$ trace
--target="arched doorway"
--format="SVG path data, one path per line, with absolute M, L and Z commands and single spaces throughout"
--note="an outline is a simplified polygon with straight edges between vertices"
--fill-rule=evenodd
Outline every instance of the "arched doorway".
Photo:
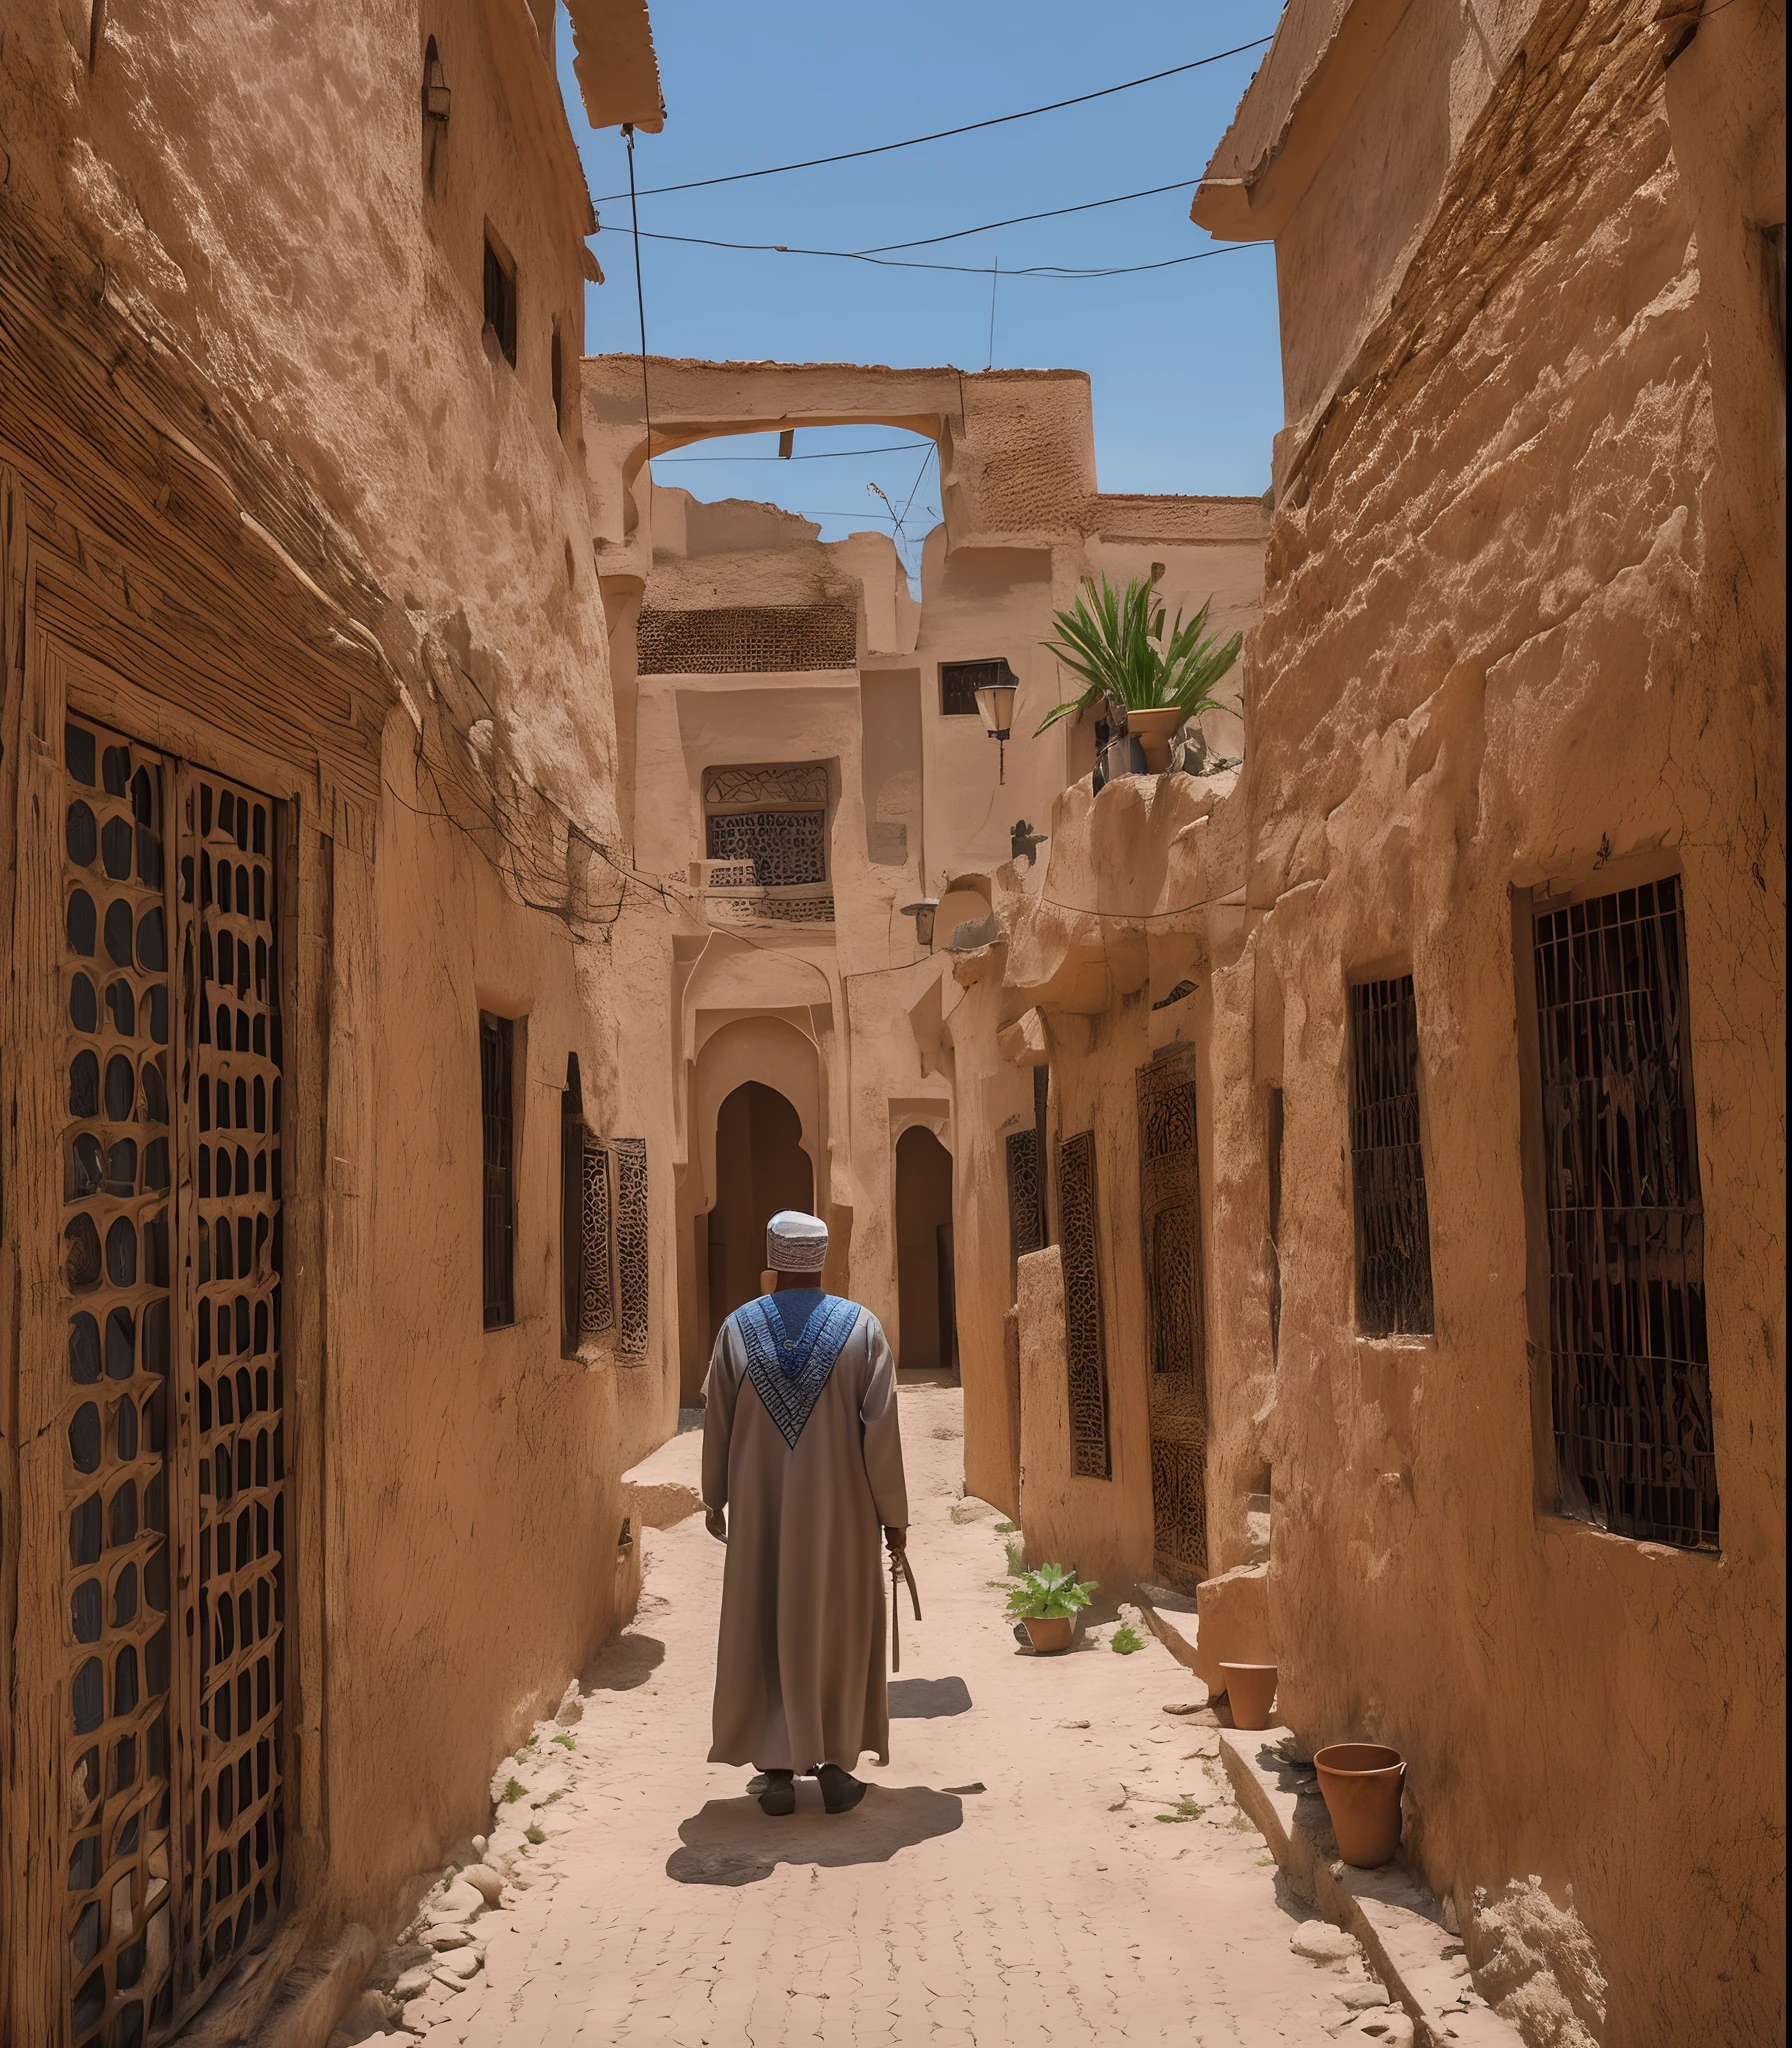
M 781 1092 L 760 1082 L 751 1080 L 735 1088 L 723 1101 L 718 1112 L 715 1161 L 716 1197 L 708 1216 L 709 1342 L 731 1310 L 760 1295 L 767 1221 L 779 1209 L 813 1210 L 814 1169 L 801 1146 L 801 1123 L 797 1111 Z
M 952 1244 L 952 1158 L 931 1130 L 917 1125 L 902 1133 L 896 1146 L 896 1203 L 900 1368 L 942 1371 L 956 1375 L 958 1368 Z

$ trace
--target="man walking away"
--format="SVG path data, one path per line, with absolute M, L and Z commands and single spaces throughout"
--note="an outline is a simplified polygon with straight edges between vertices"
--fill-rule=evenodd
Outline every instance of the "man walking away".
M 877 1318 L 856 1303 L 827 1295 L 818 1286 L 829 1237 L 824 1222 L 801 1212 L 781 1211 L 767 1227 L 767 1263 L 778 1275 L 776 1291 L 736 1309 L 718 1333 L 705 1386 L 703 1492 L 708 1530 L 727 1544 L 709 1761 L 754 1765 L 767 1781 L 759 1802 L 770 1816 L 795 1812 L 795 1774 L 815 1770 L 829 1814 L 850 1811 L 868 1788 L 850 1772 L 864 1750 L 889 1753 L 880 1528 L 893 1558 L 904 1549 L 908 1516 L 892 1353 Z

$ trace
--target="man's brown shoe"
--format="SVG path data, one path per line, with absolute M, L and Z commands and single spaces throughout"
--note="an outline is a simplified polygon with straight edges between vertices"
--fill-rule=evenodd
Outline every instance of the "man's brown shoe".
M 830 1814 L 842 1814 L 856 1806 L 865 1795 L 868 1786 L 837 1765 L 823 1764 L 816 1773 L 822 1793 L 826 1811 Z

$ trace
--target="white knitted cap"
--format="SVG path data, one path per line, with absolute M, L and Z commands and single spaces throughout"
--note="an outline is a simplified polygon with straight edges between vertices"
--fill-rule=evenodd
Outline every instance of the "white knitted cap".
M 828 1228 L 818 1217 L 798 1211 L 785 1210 L 773 1215 L 767 1228 L 766 1261 L 768 1268 L 787 1273 L 819 1273 L 824 1265 L 828 1242 Z

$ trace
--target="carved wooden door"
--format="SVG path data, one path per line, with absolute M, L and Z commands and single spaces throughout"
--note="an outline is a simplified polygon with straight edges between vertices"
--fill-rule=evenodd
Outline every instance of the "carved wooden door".
M 204 2001 L 236 1955 L 270 1928 L 280 1906 L 285 1511 L 280 1338 L 280 1024 L 274 803 L 76 716 L 64 723 L 61 771 L 61 1316 L 67 1358 L 24 1365 L 60 1374 L 64 1467 L 59 1530 L 31 1529 L 33 1552 L 60 1559 L 62 1650 L 49 1661 L 56 1802 L 48 1877 L 60 1896 L 44 1966 L 59 1983 L 55 2040 L 74 2048 L 132 2048 Z
M 1141 1239 L 1149 1346 L 1150 1439 L 1156 1568 L 1169 1583 L 1189 1589 L 1206 1575 L 1205 1476 L 1207 1425 L 1204 1354 L 1204 1297 L 1196 1119 L 1195 1066 L 1192 1051 L 1181 1051 L 1137 1071 L 1141 1208 Z

